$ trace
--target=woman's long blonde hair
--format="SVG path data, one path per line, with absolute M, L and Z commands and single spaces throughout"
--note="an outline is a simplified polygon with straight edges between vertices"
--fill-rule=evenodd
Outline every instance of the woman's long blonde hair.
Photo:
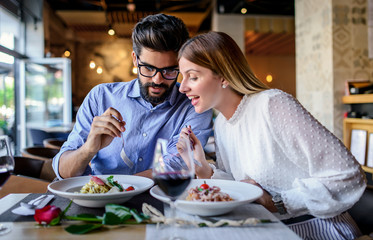
M 196 36 L 188 40 L 180 49 L 178 58 L 183 57 L 192 62 L 198 65 L 209 69 L 225 79 L 229 82 L 232 89 L 238 93 L 244 95 L 259 92 L 270 88 L 259 80 L 253 73 L 244 55 L 234 40 L 230 36 L 225 33 L 212 31 L 207 33 Z

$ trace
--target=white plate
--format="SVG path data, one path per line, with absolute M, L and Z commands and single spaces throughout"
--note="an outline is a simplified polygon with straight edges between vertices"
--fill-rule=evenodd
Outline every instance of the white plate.
M 136 189 L 135 190 L 126 192 L 110 193 L 88 194 L 84 194 L 79 192 L 84 185 L 90 181 L 91 176 L 85 176 L 69 178 L 48 184 L 48 190 L 57 195 L 73 200 L 73 202 L 81 206 L 88 207 L 103 207 L 109 203 L 117 204 L 126 202 L 134 196 L 139 194 L 151 188 L 154 184 L 153 180 L 144 177 L 128 175 L 97 175 L 97 177 L 102 178 L 106 178 L 110 176 L 114 176 L 114 180 L 121 184 L 125 188 L 132 186 Z
M 262 189 L 258 187 L 251 184 L 241 182 L 225 180 L 211 179 L 193 179 L 189 185 L 186 190 L 179 198 L 175 203 L 176 208 L 186 213 L 194 215 L 207 216 L 212 216 L 221 215 L 227 213 L 231 211 L 235 208 L 246 203 L 252 202 L 261 197 L 263 193 Z M 185 200 L 187 195 L 187 190 L 194 187 L 199 186 L 205 182 L 210 186 L 217 186 L 221 188 L 221 191 L 229 194 L 234 201 L 222 202 L 207 202 L 189 201 Z M 150 190 L 150 194 L 154 197 L 164 202 L 169 203 L 170 200 L 157 185 Z

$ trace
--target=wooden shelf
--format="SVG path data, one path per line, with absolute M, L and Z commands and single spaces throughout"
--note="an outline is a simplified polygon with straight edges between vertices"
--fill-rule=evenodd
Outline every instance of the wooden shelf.
M 369 103 L 373 103 L 373 94 L 357 94 L 355 95 L 343 96 L 342 101 L 345 104 L 354 104 Z
M 343 121 L 343 142 L 348 149 L 350 149 L 351 141 L 352 130 L 355 129 L 363 130 L 367 131 L 366 142 L 366 146 L 368 146 L 369 146 L 370 133 L 371 134 L 373 134 L 373 120 L 371 119 L 346 118 Z M 368 172 L 373 174 L 373 168 L 367 166 L 368 158 L 367 160 L 369 148 L 367 147 L 366 147 L 365 158 L 364 164 L 361 164 L 364 171 Z

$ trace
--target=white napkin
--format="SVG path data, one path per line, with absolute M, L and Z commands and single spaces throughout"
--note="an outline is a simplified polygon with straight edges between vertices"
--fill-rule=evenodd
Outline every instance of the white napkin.
M 199 228 L 191 226 L 186 226 L 174 228 L 174 229 L 168 226 L 163 225 L 151 224 L 146 224 L 146 240 L 153 240 L 155 235 L 159 239 L 168 239 L 176 228 L 176 235 L 181 236 L 187 239 L 199 240 L 214 239 L 245 239 L 268 240 L 301 240 L 298 236 L 261 205 L 249 203 L 241 206 L 235 209 L 231 212 L 222 216 L 213 217 L 214 220 L 219 220 L 219 218 L 232 219 L 244 219 L 250 217 L 262 219 L 268 219 L 276 222 L 277 223 L 259 224 L 256 226 L 232 227 L 227 226 L 215 228 L 209 227 L 201 227 Z M 189 215 L 178 210 L 176 212 L 176 217 L 182 219 L 200 222 L 204 220 L 204 218 L 193 215 Z M 170 217 L 170 210 L 169 206 L 165 204 L 164 206 L 165 216 Z
M 28 216 L 30 215 L 34 215 L 35 213 L 35 209 L 31 209 L 21 206 L 19 206 L 19 207 L 12 210 L 12 213 L 20 215 Z M 47 195 L 47 197 L 42 201 L 40 203 L 37 207 L 36 209 L 42 208 L 48 204 L 54 197 L 54 195 Z M 27 203 L 31 204 L 35 199 L 32 200 Z

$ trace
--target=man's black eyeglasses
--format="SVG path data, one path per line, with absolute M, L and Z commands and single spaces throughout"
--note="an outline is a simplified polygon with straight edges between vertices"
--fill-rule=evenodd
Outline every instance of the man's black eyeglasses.
M 160 72 L 163 78 L 167 80 L 173 80 L 177 79 L 179 72 L 179 70 L 175 68 L 178 66 L 174 66 L 163 68 L 159 68 L 149 65 L 139 64 L 139 60 L 141 61 L 137 55 L 137 64 L 139 71 L 140 74 L 145 77 L 153 77 L 159 72 Z

